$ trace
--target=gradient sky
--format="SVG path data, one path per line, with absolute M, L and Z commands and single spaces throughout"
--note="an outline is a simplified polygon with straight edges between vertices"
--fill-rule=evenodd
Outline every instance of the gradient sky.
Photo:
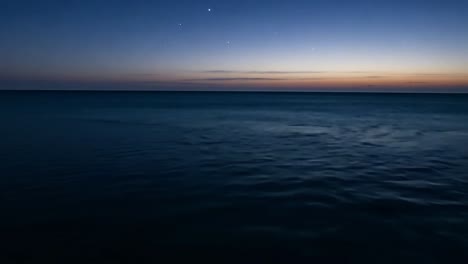
M 302 89 L 321 90 L 345 89 L 360 90 L 414 89 L 447 91 L 453 89 L 468 90 L 468 1 L 397 1 L 373 1 L 255 0 L 191 0 L 152 1 L 146 0 L 97 0 L 43 1 L 2 0 L 0 11 L 0 89 L 122 89 L 227 90 L 272 89 L 287 90 Z

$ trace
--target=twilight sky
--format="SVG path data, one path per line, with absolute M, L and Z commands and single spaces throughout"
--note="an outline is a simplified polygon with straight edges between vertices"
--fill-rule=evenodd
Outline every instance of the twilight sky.
M 389 90 L 468 90 L 468 0 L 373 1 L 301 0 L 190 0 L 61 0 L 1 0 L 0 13 L 0 89 L 147 89 L 180 90 L 248 90 L 266 89 L 291 90 Z

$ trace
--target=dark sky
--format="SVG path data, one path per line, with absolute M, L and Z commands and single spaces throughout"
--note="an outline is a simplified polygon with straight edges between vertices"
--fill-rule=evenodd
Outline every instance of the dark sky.
M 40 1 L 2 0 L 0 12 L 0 89 L 60 87 L 67 83 L 77 87 L 99 87 L 100 83 L 108 87 L 144 87 L 150 89 L 255 89 L 260 88 L 283 89 L 358 89 L 364 87 L 373 89 L 404 88 L 421 89 L 468 87 L 468 1 L 378 1 L 294 0 L 284 1 L 270 0 L 266 1 L 244 0 L 191 1 L 177 0 L 168 1 L 118 0 Z

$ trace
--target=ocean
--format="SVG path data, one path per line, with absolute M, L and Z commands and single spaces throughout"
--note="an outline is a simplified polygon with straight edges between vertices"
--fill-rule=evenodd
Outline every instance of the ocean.
M 468 263 L 468 95 L 456 94 L 303 93 L 165 92 L 61 92 L 0 92 L 0 238 L 0 263 L 172 263 L 177 262 L 290 263 Z

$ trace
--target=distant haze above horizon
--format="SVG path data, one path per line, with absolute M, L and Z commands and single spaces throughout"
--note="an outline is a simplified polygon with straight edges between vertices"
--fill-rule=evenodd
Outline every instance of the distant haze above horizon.
M 428 91 L 447 92 L 468 91 L 468 1 L 443 0 L 411 1 L 382 1 L 292 0 L 288 1 L 268 0 L 157 1 L 127 0 L 106 1 L 102 0 L 68 0 L 21 1 L 5 0 L 0 11 L 0 90 L 40 89 L 77 90 L 228 90 L 394 91 Z

